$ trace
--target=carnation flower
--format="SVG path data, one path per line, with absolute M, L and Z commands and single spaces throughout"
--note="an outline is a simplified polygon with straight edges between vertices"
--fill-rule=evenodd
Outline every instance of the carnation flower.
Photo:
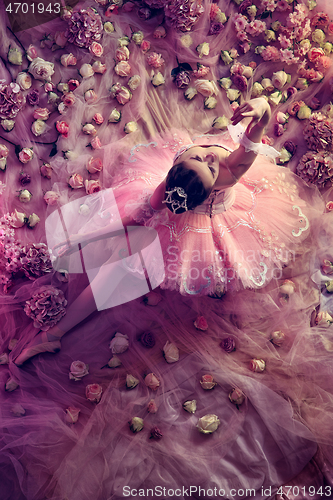
M 167 23 L 176 29 L 184 32 L 187 31 L 191 31 L 195 23 L 197 22 L 204 11 L 204 8 L 201 0 L 189 0 L 185 2 L 182 0 L 169 0 L 166 4 L 164 8 Z
M 79 11 L 73 12 L 71 16 L 68 20 L 68 26 L 65 35 L 70 43 L 73 43 L 80 47 L 89 48 L 93 42 L 97 42 L 101 39 L 103 27 L 100 16 L 94 8 L 90 7 L 87 9 L 80 9 Z
M 62 291 L 52 286 L 44 286 L 29 299 L 25 303 L 24 311 L 33 321 L 34 327 L 38 328 L 44 331 L 46 331 L 55 325 L 66 313 L 66 308 L 67 302 Z

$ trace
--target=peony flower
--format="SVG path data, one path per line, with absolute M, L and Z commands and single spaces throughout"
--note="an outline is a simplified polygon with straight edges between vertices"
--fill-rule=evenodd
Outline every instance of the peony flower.
M 188 71 L 179 71 L 174 78 L 174 83 L 176 84 L 177 88 L 184 88 L 188 86 L 190 82 L 191 77 Z
M 97 137 L 99 136 L 96 136 L 91 140 L 90 145 L 92 148 L 93 149 L 100 149 L 102 145 L 99 138 Z
M 94 174 L 94 173 L 102 171 L 103 167 L 103 164 L 101 159 L 97 157 L 96 158 L 92 157 L 91 157 L 88 162 L 87 166 L 86 167 L 89 173 Z
M 24 311 L 34 322 L 35 327 L 45 331 L 55 325 L 66 313 L 65 309 L 67 302 L 62 291 L 52 286 L 43 286 L 36 292 L 34 294 L 31 299 L 27 300 L 25 303 Z
M 56 124 L 56 130 L 60 133 L 62 137 L 67 138 L 69 133 L 69 125 L 64 121 L 57 121 Z
M 233 404 L 237 405 L 237 406 L 242 404 L 243 403 L 245 399 L 245 395 L 244 394 L 240 389 L 236 387 L 236 388 L 231 390 L 229 394 L 229 399 Z
M 80 75 L 84 78 L 86 78 L 90 77 L 94 75 L 94 71 L 92 66 L 90 64 L 86 63 L 84 64 L 83 64 L 79 70 Z
M 16 78 L 16 82 L 20 87 L 23 90 L 27 90 L 31 88 L 32 82 L 31 76 L 26 72 L 19 72 Z
M 168 363 L 173 363 L 178 361 L 179 359 L 179 351 L 176 345 L 167 341 L 163 348 L 163 352 L 165 359 Z
M 144 425 L 144 420 L 139 417 L 134 417 L 129 421 L 130 429 L 133 433 L 139 432 L 143 429 Z
M 117 354 L 125 352 L 128 349 L 129 345 L 128 336 L 120 333 L 121 332 L 116 332 L 115 336 L 114 337 L 111 341 L 109 346 L 113 354 Z
M 114 108 L 111 113 L 108 119 L 108 122 L 111 123 L 118 123 L 121 119 L 121 112 Z
M 217 384 L 214 380 L 213 376 L 208 374 L 207 375 L 203 375 L 200 381 L 200 384 L 202 388 L 206 390 L 210 390 L 214 388 Z
M 107 365 L 111 368 L 115 368 L 121 365 L 122 363 L 120 359 L 115 355 L 113 356 L 112 356 L 110 360 L 109 360 Z
M 74 408 L 75 407 L 70 407 L 66 409 L 66 414 L 64 419 L 66 423 L 73 424 L 77 422 L 79 417 L 80 409 Z
M 44 164 L 40 167 L 40 172 L 42 176 L 48 179 L 51 179 L 52 173 L 53 168 L 52 168 L 50 164 L 46 163 L 42 163 Z
M 162 438 L 163 436 L 163 435 L 160 429 L 156 426 L 155 426 L 151 428 L 150 433 L 150 439 L 154 439 L 158 440 Z
M 199 419 L 196 427 L 199 431 L 200 432 L 204 434 L 210 434 L 217 430 L 218 426 L 220 425 L 220 421 L 216 415 L 214 414 L 207 414 Z
M 38 215 L 34 213 L 33 213 L 28 217 L 27 226 L 31 229 L 33 229 L 40 221 L 40 219 Z
M 24 416 L 26 412 L 24 408 L 18 403 L 15 403 L 11 408 L 10 410 L 14 415 L 19 417 L 20 416 Z
M 132 375 L 128 374 L 126 376 L 126 386 L 128 389 L 132 389 L 136 387 L 139 383 L 139 379 L 138 379 Z
M 71 53 L 67 54 L 64 54 L 62 55 L 60 60 L 61 64 L 65 67 L 71 66 L 75 66 L 77 62 L 77 60 L 75 56 Z
M 26 222 L 27 218 L 25 213 L 18 212 L 16 208 L 15 211 L 11 214 L 10 219 L 10 226 L 14 228 L 18 228 L 23 227 Z
M 104 74 L 106 72 L 107 68 L 107 66 L 100 61 L 95 61 L 92 66 L 93 71 L 96 73 L 100 74 Z
M 279 330 L 272 333 L 270 341 L 275 345 L 279 347 L 282 345 L 285 339 L 285 333 Z
M 262 372 L 265 370 L 266 364 L 264 360 L 262 359 L 257 359 L 255 358 L 250 361 L 249 367 L 252 371 L 257 372 Z
M 85 376 L 89 374 L 89 365 L 81 361 L 73 361 L 71 364 L 70 368 L 69 379 L 71 380 L 78 381 L 82 379 Z
M 208 56 L 209 54 L 210 48 L 209 43 L 205 42 L 197 46 L 196 49 L 198 53 L 200 58 L 201 58 L 204 56 Z
M 97 180 L 85 180 L 84 185 L 85 185 L 86 193 L 87 194 L 93 194 L 98 192 L 101 190 L 101 186 L 99 181 Z
M 183 404 L 183 409 L 188 412 L 191 413 L 195 413 L 195 412 L 197 408 L 197 401 L 195 400 L 188 400 L 190 401 L 185 401 Z
M 38 119 L 32 123 L 31 129 L 32 133 L 36 136 L 40 136 L 41 135 L 45 132 L 46 128 L 46 125 L 44 121 L 40 119 Z
M 93 41 L 91 45 L 89 45 L 89 52 L 93 55 L 97 57 L 100 57 L 103 53 L 103 48 L 101 44 L 97 42 Z
M 155 346 L 155 338 L 153 334 L 149 331 L 145 331 L 147 332 L 142 333 L 140 337 L 140 341 L 144 347 L 151 348 Z
M 11 377 L 9 377 L 5 385 L 5 389 L 7 392 L 11 392 L 18 388 L 19 386 L 18 382 L 17 382 Z
M 202 331 L 206 331 L 208 328 L 208 324 L 204 316 L 198 316 L 194 322 L 194 327 Z
M 85 124 L 82 128 L 82 132 L 87 135 L 91 135 L 93 136 L 97 134 L 97 131 L 94 125 L 87 123 L 89 124 Z
M 20 191 L 19 190 L 19 195 L 18 197 L 20 202 L 25 203 L 29 202 L 31 200 L 32 194 L 29 190 L 25 189 Z
M 316 325 L 319 326 L 327 328 L 333 323 L 333 319 L 330 314 L 326 311 L 322 311 L 318 313 L 315 320 Z
M 80 189 L 80 188 L 84 187 L 84 183 L 83 178 L 80 174 L 76 173 L 75 173 L 71 175 L 68 181 L 69 186 L 73 189 Z
M 156 390 L 157 390 L 160 385 L 160 383 L 158 379 L 154 374 L 155 373 L 149 373 L 144 379 L 146 386 L 155 391 Z
M 100 400 L 102 395 L 103 390 L 101 386 L 99 384 L 95 383 L 96 384 L 90 384 L 86 386 L 86 397 L 89 401 L 99 403 Z
M 225 115 L 215 118 L 212 124 L 212 127 L 217 129 L 220 130 L 226 130 L 230 122 L 229 118 L 228 118 Z
M 228 353 L 230 353 L 236 350 L 236 345 L 235 340 L 231 337 L 227 337 L 223 339 L 220 344 L 221 348 L 227 352 Z
M 35 79 L 50 82 L 51 78 L 54 73 L 54 63 L 53 63 L 46 61 L 39 57 L 37 57 L 31 62 L 28 69 L 29 73 L 31 73 Z
M 233 84 L 242 92 L 246 91 L 247 89 L 248 82 L 245 76 L 244 75 L 236 74 L 235 74 L 232 79 Z
M 3 353 L 1 354 L 0 355 L 0 365 L 2 365 L 9 364 L 9 357 L 7 353 Z
M 147 56 L 147 63 L 151 66 L 157 69 L 161 67 L 164 63 L 165 62 L 163 58 L 162 59 L 162 55 L 155 52 L 152 52 L 151 54 Z
M 157 72 L 153 77 L 151 81 L 152 84 L 156 87 L 164 84 L 165 83 L 165 79 L 162 73 L 161 72 Z

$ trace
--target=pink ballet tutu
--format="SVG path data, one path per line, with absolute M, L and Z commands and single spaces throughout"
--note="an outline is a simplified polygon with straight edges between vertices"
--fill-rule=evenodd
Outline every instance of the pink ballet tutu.
M 322 203 L 314 190 L 310 190 L 288 169 L 276 165 L 264 156 L 259 155 L 249 170 L 233 187 L 214 193 L 196 210 L 174 215 L 170 210 L 153 211 L 149 204 L 149 198 L 157 186 L 166 176 L 172 165 L 175 154 L 182 146 L 189 144 L 218 144 L 230 149 L 236 148 L 228 132 L 217 135 L 196 136 L 193 141 L 185 132 L 174 131 L 144 144 L 139 144 L 132 148 L 122 168 L 122 172 L 115 176 L 113 187 L 118 206 L 121 214 L 131 216 L 136 222 L 155 228 L 158 233 L 164 257 L 165 277 L 161 287 L 179 291 L 183 294 L 222 294 L 227 290 L 263 287 L 273 279 L 281 279 L 283 267 L 294 259 L 299 247 L 309 236 L 313 217 L 322 213 Z

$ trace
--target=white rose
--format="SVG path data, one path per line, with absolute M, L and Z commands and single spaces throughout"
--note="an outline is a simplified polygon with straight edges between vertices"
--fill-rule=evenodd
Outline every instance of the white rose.
M 197 428 L 201 433 L 206 434 L 210 434 L 217 430 L 218 426 L 220 425 L 220 421 L 216 415 L 214 414 L 207 414 L 199 419 L 197 424 Z
M 5 120 L 1 120 L 1 124 L 2 128 L 6 131 L 10 131 L 14 128 L 15 124 L 14 120 L 4 119 Z
M 27 90 L 31 87 L 32 83 L 32 79 L 30 75 L 26 72 L 21 72 L 17 74 L 16 82 L 20 87 L 23 90 Z
M 34 228 L 40 221 L 40 219 L 38 215 L 34 213 L 30 215 L 29 216 L 27 224 L 30 229 Z
M 114 32 L 115 30 L 113 23 L 108 21 L 103 24 L 104 31 L 108 34 L 110 34 Z
M 226 130 L 228 125 L 230 124 L 230 120 L 224 115 L 214 119 L 212 126 L 213 127 L 220 130 Z
M 54 73 L 54 63 L 53 63 L 46 61 L 39 57 L 36 57 L 30 64 L 30 65 L 28 69 L 29 73 L 31 73 L 35 79 L 49 82 L 51 81 L 51 77 Z
M 215 82 L 213 81 L 203 79 L 199 79 L 197 80 L 196 80 L 194 85 L 197 91 L 205 97 L 209 97 L 213 95 L 217 95 L 219 91 L 217 86 Z
M 279 91 L 277 91 L 273 93 L 268 97 L 268 102 L 273 105 L 278 105 L 280 102 L 282 98 L 282 93 Z
M 115 355 L 113 356 L 112 356 L 108 363 L 108 366 L 111 368 L 115 368 L 121 365 L 122 363 L 120 359 Z
M 289 81 L 290 83 L 290 75 L 285 72 L 286 71 L 281 70 L 280 71 L 273 73 L 271 80 L 272 80 L 272 84 L 277 88 L 280 89 Z
M 191 100 L 198 94 L 197 90 L 193 87 L 189 87 L 185 90 L 184 95 L 187 100 Z
M 195 400 L 190 400 L 185 402 L 184 401 L 183 406 L 184 410 L 190 413 L 195 413 L 197 406 L 197 401 Z
M 226 95 L 227 93 L 227 98 L 232 102 L 237 100 L 238 99 L 240 95 L 240 91 L 237 89 L 231 89 L 231 88 L 227 90 Z
M 128 134 L 134 132 L 138 129 L 138 126 L 136 122 L 134 121 L 129 121 L 131 122 L 127 122 L 124 127 L 124 132 Z
M 209 54 L 210 48 L 209 43 L 205 42 L 196 47 L 196 49 L 198 53 L 200 58 L 201 58 L 204 56 L 208 56 Z
M 141 82 L 141 77 L 138 75 L 134 75 L 129 79 L 128 84 L 129 88 L 133 91 L 137 89 L 140 86 Z
M 204 107 L 207 109 L 214 109 L 216 107 L 217 103 L 217 99 L 215 97 L 211 96 L 210 97 L 206 97 L 204 101 Z
M 173 363 L 179 360 L 179 351 L 176 345 L 167 341 L 163 348 L 163 351 L 165 359 L 168 363 Z
M 5 158 L 1 158 L 0 161 L 0 170 L 5 171 L 7 166 L 7 159 Z
M 231 64 L 229 63 L 233 62 L 233 59 L 228 51 L 223 51 L 222 49 L 221 54 L 221 58 L 226 65 Z
M 111 123 L 118 123 L 121 119 L 121 112 L 114 108 L 111 113 L 108 119 L 108 122 Z
M 232 403 L 236 405 L 240 405 L 244 402 L 245 398 L 245 396 L 243 392 L 238 388 L 237 387 L 233 389 L 232 389 L 229 394 L 229 399 Z
M 26 203 L 30 201 L 32 196 L 32 194 L 29 190 L 25 189 L 19 192 L 19 201 Z
M 46 121 L 44 121 L 40 119 L 36 119 L 32 124 L 31 129 L 32 133 L 36 136 L 38 136 L 42 135 L 45 131 L 47 126 L 45 122 Z
M 273 344 L 280 347 L 283 343 L 285 339 L 285 333 L 279 330 L 280 331 L 277 331 L 273 332 L 270 340 Z
M 82 65 L 79 71 L 80 75 L 84 78 L 86 78 L 90 77 L 94 75 L 94 71 L 92 66 L 90 64 L 86 63 Z
M 162 73 L 160 72 L 159 72 L 155 74 L 151 81 L 154 86 L 159 86 L 165 83 L 165 79 Z
M 271 79 L 267 78 L 263 78 L 261 82 L 261 84 L 265 91 L 269 92 L 273 92 L 274 88 L 274 86 Z
M 231 78 L 227 77 L 223 78 L 220 78 L 222 79 L 218 80 L 219 85 L 226 90 L 227 90 L 231 87 L 232 83 L 232 82 Z
M 283 147 L 282 147 L 280 151 L 280 155 L 278 160 L 279 164 L 283 164 L 288 162 L 291 158 L 292 156 L 290 152 Z
M 326 311 L 322 311 L 318 313 L 316 318 L 315 321 L 316 325 L 327 328 L 333 323 L 333 319 L 330 314 Z
M 263 93 L 264 89 L 262 85 L 258 82 L 255 82 L 252 87 L 251 92 L 251 97 L 254 98 L 258 97 Z
M 288 296 L 293 294 L 296 288 L 295 284 L 290 280 L 284 280 L 283 284 L 280 287 L 280 293 L 288 295 Z
M 125 352 L 128 349 L 129 345 L 128 336 L 124 335 L 119 332 L 117 332 L 114 337 L 111 341 L 109 346 L 113 354 L 117 354 Z
M 97 134 L 97 131 L 94 125 L 88 123 L 82 127 L 82 132 L 86 134 L 87 135 L 91 135 L 93 136 Z
M 99 74 L 103 74 L 105 73 L 107 68 L 105 64 L 98 60 L 93 63 L 92 68 L 94 72 Z
M 132 432 L 137 433 L 135 432 L 139 432 L 143 429 L 144 425 L 144 420 L 139 417 L 133 417 L 129 422 L 130 428 Z

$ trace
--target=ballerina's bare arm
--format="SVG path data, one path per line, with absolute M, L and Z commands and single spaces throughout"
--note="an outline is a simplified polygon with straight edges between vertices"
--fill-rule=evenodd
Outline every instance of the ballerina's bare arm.
M 256 143 L 260 143 L 263 135 L 264 129 L 267 125 L 271 116 L 271 111 L 268 102 L 263 98 L 256 98 L 249 101 L 245 102 L 236 109 L 231 119 L 232 125 L 236 125 L 244 119 L 252 118 L 246 129 L 245 135 L 249 141 Z M 228 168 L 232 173 L 238 179 L 248 170 L 257 156 L 255 152 L 250 150 L 246 152 L 244 147 L 241 143 L 240 146 L 227 157 L 226 162 Z

